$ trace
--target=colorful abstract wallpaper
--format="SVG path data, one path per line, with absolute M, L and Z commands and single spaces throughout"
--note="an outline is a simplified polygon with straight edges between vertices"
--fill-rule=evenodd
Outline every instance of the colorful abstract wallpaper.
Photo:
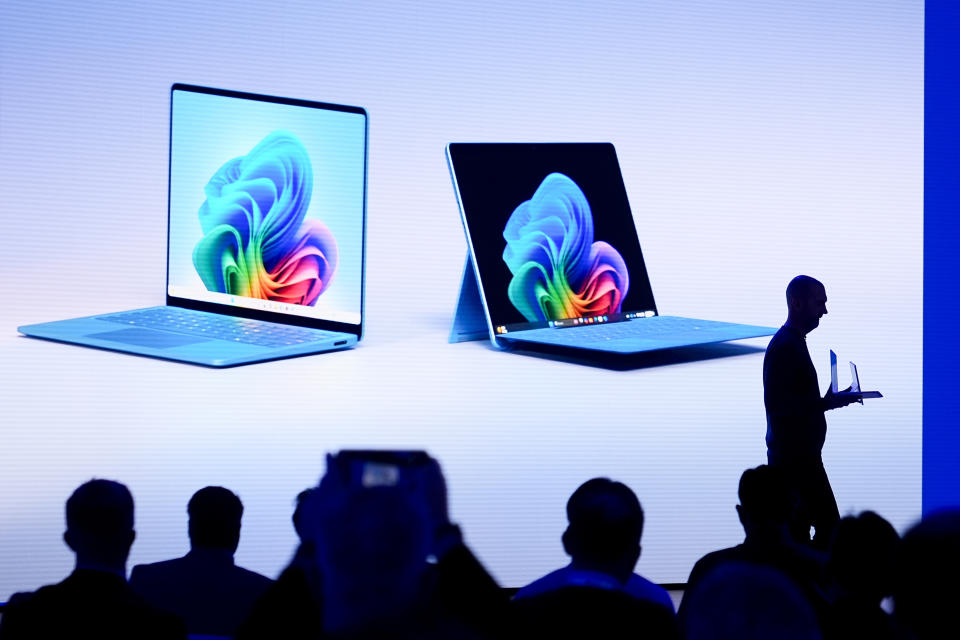
M 511 214 L 502 235 L 507 242 L 502 257 L 513 275 L 508 288 L 508 296 L 514 307 L 530 322 L 555 320 L 620 312 L 622 302 L 629 288 L 629 277 L 625 261 L 619 252 L 607 242 L 595 241 L 593 215 L 585 194 L 573 180 L 564 174 L 554 172 L 545 177 L 531 198 L 518 206 Z
M 365 116 L 358 113 L 174 90 L 170 180 L 169 293 L 174 296 L 216 303 L 267 308 L 314 318 L 357 324 L 361 315 L 365 179 Z
M 313 192 L 313 171 L 307 151 L 295 136 L 286 131 L 274 131 L 266 136 L 249 154 L 228 160 L 212 177 L 205 188 L 207 198 L 199 210 L 199 218 L 205 235 L 194 248 L 193 263 L 208 290 L 260 299 L 312 306 L 330 284 L 337 269 L 338 254 L 336 241 L 329 229 L 319 220 L 304 220 Z

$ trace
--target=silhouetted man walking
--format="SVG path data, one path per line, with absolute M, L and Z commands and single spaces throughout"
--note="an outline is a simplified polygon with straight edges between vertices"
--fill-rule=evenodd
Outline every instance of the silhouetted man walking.
M 841 407 L 857 401 L 856 397 L 837 397 L 829 387 L 824 397 L 820 396 L 817 374 L 806 346 L 806 335 L 818 326 L 821 317 L 827 314 L 825 288 L 820 282 L 808 276 L 799 275 L 790 282 L 786 291 L 789 318 L 773 337 L 766 351 L 763 368 L 764 396 L 767 419 L 766 439 L 769 464 L 781 469 L 797 499 L 797 511 L 792 528 L 793 534 L 799 541 L 810 542 L 810 525 L 816 529 L 813 543 L 817 548 L 827 549 L 832 531 L 839 520 L 838 508 L 822 462 L 821 453 L 826 434 L 825 411 Z

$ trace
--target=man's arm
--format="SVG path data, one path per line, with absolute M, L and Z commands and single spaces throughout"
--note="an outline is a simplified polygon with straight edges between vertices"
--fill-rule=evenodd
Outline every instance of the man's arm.
M 792 345 L 783 345 L 768 353 L 769 359 L 765 372 L 764 381 L 765 402 L 768 412 L 777 415 L 801 415 L 815 411 L 822 412 L 842 407 L 860 401 L 860 395 L 836 395 L 829 385 L 823 396 L 816 395 L 808 385 L 813 382 L 804 380 L 803 371 L 808 365 L 809 354 Z

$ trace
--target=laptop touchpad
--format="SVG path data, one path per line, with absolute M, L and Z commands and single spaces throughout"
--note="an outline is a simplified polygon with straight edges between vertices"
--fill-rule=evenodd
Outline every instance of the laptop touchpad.
M 168 348 L 208 341 L 207 338 L 166 332 L 140 328 L 130 328 L 120 330 L 91 334 L 86 337 L 135 345 L 144 347 L 163 348 Z

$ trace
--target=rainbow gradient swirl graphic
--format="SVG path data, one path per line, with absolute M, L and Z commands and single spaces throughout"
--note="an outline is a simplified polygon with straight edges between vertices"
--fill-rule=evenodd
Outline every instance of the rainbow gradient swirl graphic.
M 523 202 L 512 213 L 504 229 L 503 236 L 508 243 L 502 256 L 513 276 L 508 288 L 508 296 L 515 308 L 530 322 L 618 313 L 629 286 L 629 277 L 623 257 L 609 244 L 601 241 L 595 242 L 591 209 L 583 192 L 572 179 L 560 173 L 552 173 L 546 176 L 530 200 Z
M 338 267 L 338 251 L 334 236 L 324 224 L 317 220 L 304 220 L 312 196 L 313 174 L 310 158 L 301 142 L 289 132 L 275 130 L 257 144 L 247 155 L 231 159 L 221 166 L 205 187 L 206 200 L 198 211 L 204 236 L 193 250 L 193 263 L 207 290 L 241 296 L 311 306 L 329 286 Z

